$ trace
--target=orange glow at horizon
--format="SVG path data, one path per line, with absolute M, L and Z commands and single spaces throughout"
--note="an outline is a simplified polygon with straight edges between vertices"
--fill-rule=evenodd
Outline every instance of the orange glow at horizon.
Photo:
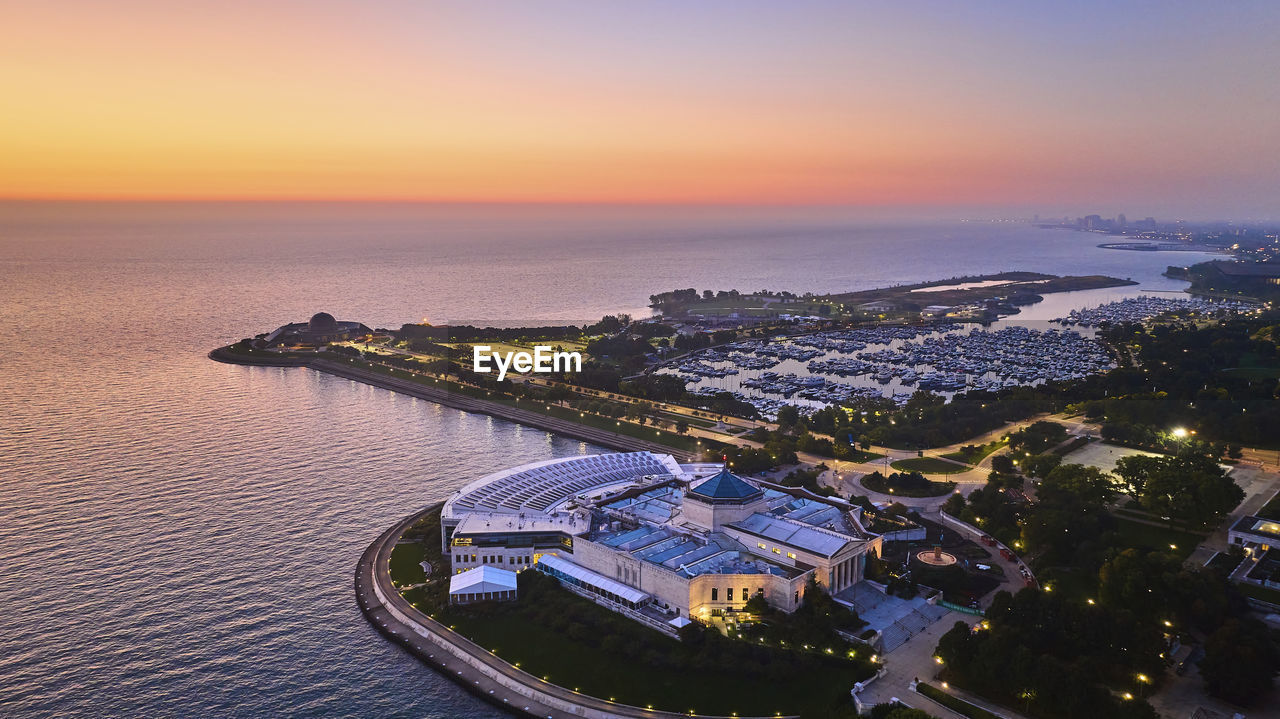
M 567 15 L 548 20 L 510 6 L 501 12 L 391 1 L 354 4 L 325 0 L 225 7 L 211 3 L 171 4 L 150 0 L 105 4 L 59 0 L 13 8 L 0 37 L 0 89 L 13 110 L 0 113 L 0 198 L 79 199 L 330 199 L 531 202 L 862 204 L 867 205 L 1022 203 L 1092 198 L 1136 186 L 1148 194 L 1190 195 L 1201 184 L 1269 183 L 1276 171 L 1260 160 L 1280 135 L 1239 112 L 1228 118 L 1187 107 L 1185 96 L 1111 100 L 1101 111 L 1074 104 L 1070 93 L 1040 91 L 1044 76 L 1017 76 L 1016 59 L 986 49 L 963 56 L 946 44 L 950 27 L 887 39 L 848 36 L 824 28 L 824 16 L 761 18 L 760 28 L 728 26 L 703 42 L 696 22 L 724 20 L 688 16 L 689 36 L 675 35 L 661 18 L 624 18 L 618 26 Z M 1069 56 L 1040 70 L 1049 77 L 1081 61 Z M 1210 125 L 1232 142 L 1195 140 Z

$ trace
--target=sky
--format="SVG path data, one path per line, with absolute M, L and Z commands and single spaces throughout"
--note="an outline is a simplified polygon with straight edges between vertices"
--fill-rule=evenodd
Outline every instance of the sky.
M 0 198 L 386 200 L 492 202 L 758 204 L 955 209 L 958 213 L 1110 214 L 1256 219 L 1280 215 L 1280 2 L 887 2 L 613 1 L 249 0 L 44 0 L 0 5 Z

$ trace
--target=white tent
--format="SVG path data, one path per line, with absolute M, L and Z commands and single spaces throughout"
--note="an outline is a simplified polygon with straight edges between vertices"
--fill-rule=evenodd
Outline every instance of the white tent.
M 515 599 L 517 595 L 517 576 L 515 572 L 488 565 L 484 565 L 452 576 L 450 582 L 450 603 L 466 603 L 478 601 Z
M 677 616 L 667 622 L 678 629 L 693 623 L 690 619 L 680 616 Z

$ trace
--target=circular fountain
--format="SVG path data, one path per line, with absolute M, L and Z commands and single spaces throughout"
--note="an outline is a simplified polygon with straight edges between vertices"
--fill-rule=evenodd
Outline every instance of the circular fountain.
M 932 566 L 941 567 L 954 565 L 957 561 L 954 555 L 943 551 L 939 545 L 935 545 L 932 550 L 922 550 L 916 554 L 916 559 L 925 565 Z

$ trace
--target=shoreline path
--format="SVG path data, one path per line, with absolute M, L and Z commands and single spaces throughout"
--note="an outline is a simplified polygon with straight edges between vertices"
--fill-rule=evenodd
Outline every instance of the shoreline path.
M 517 714 L 555 719 L 582 717 L 589 719 L 671 719 L 706 716 L 662 711 L 618 704 L 578 693 L 543 680 L 517 668 L 418 610 L 400 595 L 390 579 L 389 564 L 391 551 L 406 530 L 435 508 L 429 507 L 399 522 L 382 533 L 363 553 L 356 567 L 354 585 L 357 602 L 368 621 L 387 638 L 449 678 L 490 703 Z

